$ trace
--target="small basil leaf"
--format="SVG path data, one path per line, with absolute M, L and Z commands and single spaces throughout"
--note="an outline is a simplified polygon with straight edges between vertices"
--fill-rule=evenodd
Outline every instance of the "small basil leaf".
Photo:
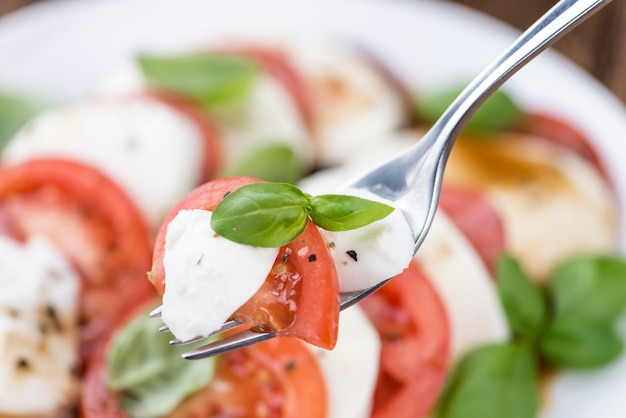
M 0 91 L 0 153 L 8 142 L 29 120 L 49 106 L 42 100 L 36 99 L 28 96 L 4 91 Z
M 622 315 L 626 307 L 626 260 L 617 257 L 599 256 L 589 256 L 577 258 L 563 264 L 557 268 L 550 283 L 549 289 L 553 300 L 555 317 L 586 322 L 607 323 L 612 323 Z
M 501 90 L 497 90 L 484 102 L 470 119 L 465 127 L 465 131 L 471 133 L 496 133 L 504 130 L 522 117 L 523 114 L 519 106 L 512 100 L 510 96 Z M 462 91 L 462 88 L 454 88 L 448 90 L 442 91 L 430 96 L 425 97 L 417 102 L 416 109 L 417 116 L 427 123 L 432 123 L 436 121 L 445 110 Z
M 479 347 L 466 355 L 455 368 L 440 399 L 436 417 L 444 418 L 535 418 L 538 411 L 538 388 L 535 365 L 530 351 L 522 346 L 510 344 L 492 344 Z
M 311 218 L 315 224 L 324 229 L 331 231 L 343 231 L 355 229 L 365 226 L 384 218 L 393 212 L 394 208 L 388 205 L 382 203 L 353 196 L 343 195 L 329 195 L 314 196 L 311 201 L 310 214 Z
M 523 270 L 520 264 L 510 255 L 504 254 L 499 258 L 496 273 L 498 290 L 508 321 L 513 332 L 534 341 L 543 328 L 545 317 L 545 304 L 543 295 L 538 286 L 534 284 Z
M 294 151 L 292 147 L 279 143 L 274 143 L 250 152 L 235 165 L 224 171 L 221 177 L 244 176 L 258 178 L 270 182 L 284 182 L 294 184 L 304 176 L 305 172 L 303 164 Z
M 541 337 L 540 348 L 543 357 L 554 365 L 570 368 L 592 368 L 606 365 L 619 357 L 623 350 L 623 342 L 611 326 L 602 324 L 585 322 L 577 320 L 561 320 L 554 323 Z
M 282 183 L 254 183 L 242 187 L 229 194 L 218 204 L 212 214 L 211 223 L 213 230 L 229 240 L 242 244 L 261 247 L 278 247 L 293 241 L 306 227 L 308 220 L 306 208 L 310 198 L 293 185 Z
M 252 61 L 241 56 L 229 55 L 191 54 L 193 55 L 163 56 L 141 55 L 137 57 L 138 64 L 144 75 L 148 84 L 156 88 L 180 94 L 193 99 L 209 107 L 239 102 L 247 96 L 256 78 L 258 71 L 257 67 Z
M 214 374 L 215 362 L 211 359 L 200 362 L 190 362 L 181 358 L 181 354 L 190 347 L 172 347 L 168 344 L 169 334 L 155 332 L 155 321 L 148 316 L 148 311 L 142 312 L 115 336 L 107 353 L 106 360 L 108 388 L 120 394 L 120 403 L 129 416 L 141 418 L 146 417 L 166 416 L 170 412 L 186 397 L 208 383 Z

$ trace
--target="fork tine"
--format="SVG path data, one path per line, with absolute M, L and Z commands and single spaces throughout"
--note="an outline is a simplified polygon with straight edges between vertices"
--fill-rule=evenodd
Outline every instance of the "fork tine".
M 162 314 L 162 310 L 163 306 L 161 305 L 153 310 L 149 315 L 150 318 L 157 318 L 161 317 Z
M 203 346 L 182 354 L 182 358 L 189 360 L 196 360 L 203 359 L 223 354 L 274 338 L 276 335 L 272 333 L 260 333 L 252 331 L 248 329 L 235 334 L 220 340 L 218 340 Z
M 238 321 L 232 320 L 228 320 L 230 321 L 225 322 L 220 329 L 212 333 L 206 337 L 202 336 L 191 338 L 193 339 L 185 340 L 173 339 L 168 343 L 173 346 L 178 346 L 188 344 L 202 340 L 202 339 L 210 337 L 222 332 L 230 330 L 242 324 Z M 164 327 L 168 330 L 167 326 L 164 326 L 159 329 L 160 332 Z
M 206 338 L 207 337 L 201 336 L 196 336 L 196 337 L 189 339 L 185 340 L 175 339 L 170 340 L 169 343 L 170 346 L 180 346 L 193 343 L 202 340 Z
M 193 360 L 203 359 L 222 354 L 274 338 L 277 335 L 273 333 L 261 333 L 252 331 L 248 329 L 220 340 L 215 341 L 203 346 L 187 352 L 181 355 L 184 359 Z M 386 280 L 365 290 L 341 295 L 341 304 L 340 309 L 343 310 L 351 306 L 367 296 L 373 293 L 385 284 L 389 280 Z M 211 335 L 231 329 L 242 324 L 232 320 L 225 323 L 222 328 Z M 169 343 L 172 345 L 180 345 L 197 341 L 202 338 L 181 342 L 174 340 Z

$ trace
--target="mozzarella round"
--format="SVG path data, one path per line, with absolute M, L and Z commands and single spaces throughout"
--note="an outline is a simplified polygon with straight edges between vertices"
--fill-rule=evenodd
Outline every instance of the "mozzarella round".
M 286 51 L 292 63 L 304 80 L 313 105 L 318 162 L 322 165 L 334 165 L 342 163 L 348 155 L 363 147 L 371 146 L 402 125 L 405 121 L 405 107 L 404 100 L 397 88 L 363 52 L 348 45 L 343 45 L 333 42 L 300 38 L 292 40 L 283 40 L 278 42 L 278 46 Z
M 482 190 L 501 217 L 506 236 L 507 249 L 517 258 L 532 277 L 539 281 L 547 279 L 554 266 L 567 258 L 586 253 L 613 251 L 618 243 L 618 211 L 613 192 L 606 182 L 590 164 L 574 153 L 540 138 L 509 135 L 485 143 L 467 138 L 460 139 L 453 150 L 444 177 L 444 182 Z
M 376 329 L 361 309 L 356 305 L 341 313 L 338 339 L 337 344 L 333 350 L 326 350 L 308 345 L 317 358 L 326 382 L 327 391 L 329 398 L 329 409 L 328 418 L 369 418 L 371 410 L 374 391 L 376 387 L 379 369 L 381 342 Z
M 214 112 L 214 118 L 221 130 L 225 154 L 224 164 L 226 168 L 234 166 L 256 151 L 268 146 L 281 145 L 291 148 L 302 164 L 307 168 L 312 166 L 313 162 L 312 144 L 311 139 L 300 113 L 293 100 L 285 88 L 270 75 L 261 73 L 255 82 L 246 100 L 230 108 Z
M 451 333 L 451 354 L 453 362 L 473 348 L 486 343 L 508 341 L 509 331 L 507 323 L 493 279 L 479 257 L 465 237 L 443 213 L 437 212 L 427 237 L 414 256 L 438 292 L 448 315 Z
M 25 244 L 18 243 L 5 236 L 0 236 L 0 394 L 0 416 L 65 416 L 76 403 L 79 391 L 77 371 L 79 362 L 78 347 L 78 303 L 80 279 L 67 260 L 50 244 L 41 237 L 34 236 Z
M 200 131 L 192 122 L 169 107 L 149 97 L 132 96 L 118 99 L 91 101 L 50 111 L 39 116 L 18 133 L 9 143 L 3 153 L 3 162 L 11 164 L 37 157 L 57 157 L 73 159 L 95 167 L 118 183 L 136 203 L 149 222 L 156 228 L 173 205 L 198 184 L 201 178 L 203 140 Z
M 213 231 L 210 224 L 212 212 L 198 209 L 180 211 L 167 227 L 163 262 L 165 270 L 165 291 L 163 297 L 162 319 L 176 338 L 186 340 L 201 336 L 207 336 L 220 329 L 221 325 L 261 287 L 270 271 L 278 254 L 278 248 L 262 248 L 239 244 L 222 237 Z

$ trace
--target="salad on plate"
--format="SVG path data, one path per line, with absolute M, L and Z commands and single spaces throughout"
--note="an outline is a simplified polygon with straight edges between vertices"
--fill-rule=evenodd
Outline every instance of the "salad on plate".
M 419 90 L 394 71 L 394 63 L 367 50 L 368 45 L 338 35 L 318 37 L 291 31 L 277 37 L 243 35 L 210 38 L 199 45 L 135 51 L 124 64 L 99 79 L 83 99 L 42 109 L 11 91 L 5 102 L 28 110 L 28 120 L 8 136 L 0 157 L 0 368 L 0 417 L 229 417 L 386 418 L 540 417 L 551 413 L 551 388 L 561 374 L 575 369 L 591 376 L 622 360 L 623 334 L 620 330 L 626 305 L 626 260 L 620 254 L 620 192 L 595 143 L 575 124 L 547 111 L 530 110 L 506 89 L 493 95 L 473 118 L 450 154 L 438 211 L 427 238 L 414 256 L 412 237 L 402 216 L 387 202 L 353 194 L 338 187 L 358 172 L 415 143 L 460 89 L 454 82 L 434 91 Z M 228 319 L 259 332 L 275 332 L 278 338 L 210 359 L 188 362 L 179 356 L 191 346 L 171 347 L 168 340 L 209 337 Z M 338 293 L 363 289 L 392 277 L 381 289 L 357 305 L 340 313 Z M 162 303 L 162 321 L 147 314 Z M 171 333 L 157 332 L 164 321 Z

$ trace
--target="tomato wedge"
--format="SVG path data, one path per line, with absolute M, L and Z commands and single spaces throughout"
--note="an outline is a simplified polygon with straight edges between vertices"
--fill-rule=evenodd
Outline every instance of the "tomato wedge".
M 439 203 L 440 207 L 463 233 L 479 255 L 484 263 L 491 272 L 495 271 L 497 260 L 505 249 L 506 240 L 504 228 L 496 210 L 479 191 L 446 185 L 442 188 Z
M 264 284 L 249 301 L 236 312 L 233 317 L 261 331 L 272 331 L 280 335 L 300 338 L 312 344 L 329 349 L 335 347 L 338 330 L 339 304 L 339 289 L 337 275 L 332 258 L 325 242 L 316 228 L 310 221 L 304 232 L 290 243 L 280 248 L 278 256 Z M 213 210 L 219 201 L 227 194 L 244 185 L 261 181 L 247 177 L 232 177 L 214 180 L 197 188 L 185 197 L 168 215 L 157 235 L 153 258 L 151 280 L 158 292 L 162 294 L 165 288 L 165 273 L 163 265 L 163 258 L 165 251 L 165 237 L 167 226 L 181 209 L 198 209 Z M 283 286 L 289 286 L 290 296 L 285 297 L 285 293 L 277 289 Z
M 217 358 L 216 371 L 212 380 L 209 384 L 181 402 L 172 413 L 168 414 L 169 418 L 219 417 L 240 418 L 259 416 L 271 418 L 323 418 L 327 416 L 328 400 L 323 375 L 313 354 L 302 341 L 294 338 L 279 337 L 247 348 L 226 354 Z M 92 359 L 86 373 L 81 392 L 81 413 L 84 418 L 127 418 L 128 415 L 120 404 L 120 395 L 109 390 L 107 384 L 106 357 L 106 345 L 104 345 L 97 356 Z M 134 317 L 130 316 L 119 323 L 119 330 Z M 144 315 L 145 308 L 135 310 Z
M 81 349 L 83 359 L 89 356 L 100 338 L 108 332 L 112 322 L 132 306 L 154 294 L 153 290 L 146 283 L 145 276 L 150 264 L 151 245 L 148 228 L 139 211 L 120 188 L 93 168 L 74 162 L 57 159 L 37 159 L 0 169 L 0 230 L 21 241 L 34 234 L 45 236 L 70 259 L 83 279 L 80 299 Z
M 405 271 L 391 280 L 377 292 L 359 303 L 379 332 L 382 342 L 379 378 L 374 399 L 372 418 L 418 418 L 426 416 L 434 406 L 443 387 L 449 367 L 450 329 L 445 309 L 437 293 L 414 261 Z

